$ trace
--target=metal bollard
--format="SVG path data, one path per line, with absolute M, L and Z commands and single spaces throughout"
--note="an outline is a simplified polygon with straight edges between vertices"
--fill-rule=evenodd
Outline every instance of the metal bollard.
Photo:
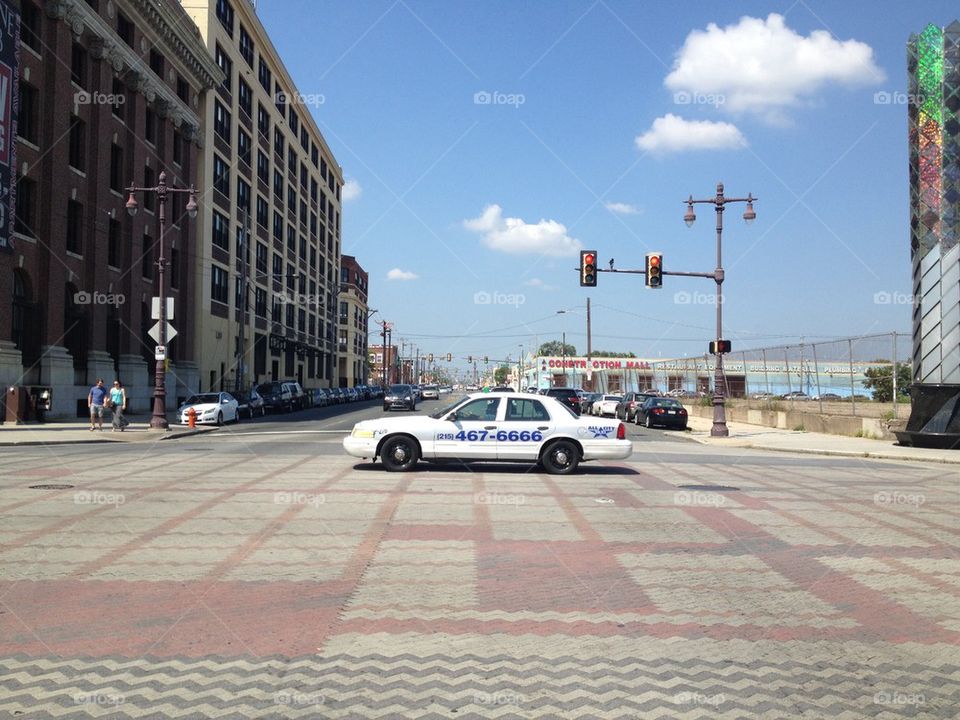
M 197 414 L 195 408 L 192 407 L 187 410 L 188 424 L 189 428 L 196 428 L 196 420 Z

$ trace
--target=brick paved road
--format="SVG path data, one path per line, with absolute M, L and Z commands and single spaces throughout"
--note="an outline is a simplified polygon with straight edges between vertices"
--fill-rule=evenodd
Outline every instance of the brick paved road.
M 336 436 L 218 436 L 121 450 L 32 448 L 0 454 L 0 717 L 318 717 L 953 718 L 960 703 L 960 533 L 957 472 L 949 468 L 714 450 L 691 443 L 646 441 L 630 463 L 586 464 L 583 474 L 561 479 L 518 467 L 425 467 L 413 474 L 391 475 L 342 455 Z M 678 489 L 687 484 L 723 483 L 740 489 L 723 493 Z M 34 490 L 29 484 L 70 483 L 70 490 Z

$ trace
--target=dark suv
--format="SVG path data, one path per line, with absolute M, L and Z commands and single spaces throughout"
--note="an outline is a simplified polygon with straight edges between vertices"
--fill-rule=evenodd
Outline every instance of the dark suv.
M 293 403 L 293 398 L 290 389 L 285 387 L 285 383 L 275 382 L 262 383 L 256 388 L 258 393 L 263 397 L 265 407 L 273 412 L 288 412 L 292 409 Z
M 555 398 L 572 410 L 575 414 L 579 415 L 581 409 L 580 398 L 576 389 L 572 388 L 550 388 L 541 394 Z
M 629 392 L 624 395 L 615 412 L 615 417 L 623 420 L 627 422 L 632 422 L 635 418 L 637 411 L 646 400 L 651 397 L 659 397 L 655 392 L 642 392 Z

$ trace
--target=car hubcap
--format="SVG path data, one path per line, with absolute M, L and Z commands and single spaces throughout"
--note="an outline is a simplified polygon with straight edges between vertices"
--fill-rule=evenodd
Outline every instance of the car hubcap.
M 554 456 L 555 462 L 559 465 L 563 466 L 567 465 L 569 460 L 567 452 L 562 449 L 555 452 Z
M 392 456 L 395 461 L 399 462 L 403 462 L 407 457 L 407 453 L 405 447 L 401 445 L 398 445 L 393 448 Z

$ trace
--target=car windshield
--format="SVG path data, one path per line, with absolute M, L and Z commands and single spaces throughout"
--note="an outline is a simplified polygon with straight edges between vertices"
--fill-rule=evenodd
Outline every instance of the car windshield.
M 188 398 L 185 405 L 205 404 L 212 403 L 219 403 L 220 399 L 218 394 L 213 393 L 194 395 Z
M 681 403 L 676 400 L 672 399 L 657 399 L 652 401 L 651 405 L 658 407 L 682 407 Z
M 605 395 L 603 398 L 604 401 L 612 401 L 619 402 L 623 399 L 619 396 L 613 395 Z
M 403 394 L 408 392 L 411 390 L 411 386 L 407 385 L 391 385 L 389 391 L 390 394 Z
M 469 396 L 462 396 L 451 402 L 428 416 L 434 419 L 439 419 L 469 399 Z

